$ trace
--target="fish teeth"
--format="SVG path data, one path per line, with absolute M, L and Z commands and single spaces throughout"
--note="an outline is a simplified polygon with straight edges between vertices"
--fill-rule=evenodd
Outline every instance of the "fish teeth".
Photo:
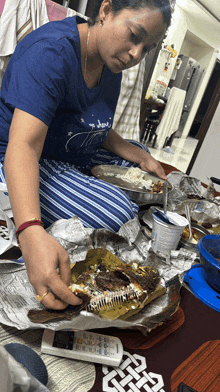
M 136 288 L 132 285 L 132 287 L 127 287 L 125 290 L 121 291 L 114 291 L 96 292 L 98 291 L 93 292 L 91 301 L 87 307 L 88 312 L 89 311 L 100 311 L 113 308 L 114 307 L 130 300 L 138 300 L 138 298 L 142 295 L 141 291 Z

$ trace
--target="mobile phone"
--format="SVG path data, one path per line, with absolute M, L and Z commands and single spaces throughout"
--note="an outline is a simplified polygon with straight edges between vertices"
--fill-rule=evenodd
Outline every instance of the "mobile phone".
M 112 336 L 105 335 L 88 331 L 56 331 L 45 329 L 42 340 L 41 349 L 42 353 L 84 361 L 98 363 L 115 367 L 120 365 L 123 355 L 123 347 L 119 338 Z
M 179 385 L 178 390 L 178 392 L 197 392 L 197 391 L 190 387 L 185 384 L 186 383 L 181 382 Z

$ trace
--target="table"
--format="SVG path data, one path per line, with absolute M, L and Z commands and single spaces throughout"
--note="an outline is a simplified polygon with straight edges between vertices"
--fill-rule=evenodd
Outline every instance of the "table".
M 35 350 L 43 359 L 47 367 L 49 375 L 48 389 L 52 392 L 129 392 L 177 392 L 178 385 L 182 381 L 200 392 L 220 392 L 220 351 L 219 336 L 220 314 L 203 303 L 184 287 L 182 287 L 180 308 L 171 319 L 166 321 L 163 325 L 158 327 L 146 336 L 135 330 L 122 330 L 111 328 L 99 330 L 100 333 L 118 336 L 124 345 L 124 357 L 121 367 L 116 370 L 103 366 L 55 357 L 40 353 L 40 348 L 43 331 L 41 329 L 21 331 L 11 327 L 0 325 L 0 344 L 4 345 L 13 342 L 25 344 Z M 169 165 L 161 163 L 166 173 L 177 169 Z M 12 250 L 14 258 L 17 250 Z
M 48 389 L 52 392 L 129 392 L 177 392 L 177 387 L 182 380 L 199 392 L 220 392 L 220 351 L 219 336 L 220 314 L 203 303 L 183 287 L 181 291 L 181 307 L 171 320 L 166 321 L 163 325 L 158 327 L 146 336 L 135 330 L 122 330 L 111 328 L 93 331 L 120 337 L 124 346 L 124 354 L 122 367 L 115 370 L 104 366 L 85 363 L 41 354 L 42 358 L 46 364 L 49 376 Z M 35 330 L 19 331 L 14 328 L 0 325 L 0 340 L 1 344 L 16 342 L 28 345 L 39 354 L 43 330 Z M 205 367 L 202 374 L 195 371 L 195 358 L 187 364 L 183 362 L 200 348 L 198 358 L 202 357 Z M 200 349 L 205 343 L 208 350 Z M 202 369 L 202 364 L 198 364 L 198 369 Z M 184 363 L 183 369 L 177 370 Z M 190 381 L 186 376 L 190 373 Z

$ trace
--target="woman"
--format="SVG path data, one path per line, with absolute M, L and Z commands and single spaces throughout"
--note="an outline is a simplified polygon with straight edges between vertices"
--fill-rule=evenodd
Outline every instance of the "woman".
M 47 227 L 54 221 L 61 218 L 68 218 L 77 215 L 87 227 L 104 227 L 116 232 L 121 225 L 136 215 L 138 210 L 136 204 L 131 202 L 123 192 L 114 187 L 87 175 L 92 166 L 101 163 L 128 165 L 139 165 L 143 170 L 153 172 L 162 178 L 166 178 L 162 168 L 140 144 L 129 143 L 115 133 L 111 126 L 120 88 L 121 71 L 137 64 L 143 57 L 163 36 L 170 22 L 170 8 L 168 0 L 104 0 L 98 2 L 94 15 L 88 25 L 84 19 L 72 17 L 58 22 L 50 22 L 26 36 L 17 47 L 9 63 L 3 80 L 0 101 L 0 114 L 1 130 L 0 134 L 1 180 L 6 180 L 18 236 L 29 278 L 37 293 L 37 299 L 48 308 L 63 309 L 69 304 L 80 304 L 81 300 L 72 294 L 68 288 L 70 281 L 70 264 L 67 252 L 43 229 L 41 219 Z

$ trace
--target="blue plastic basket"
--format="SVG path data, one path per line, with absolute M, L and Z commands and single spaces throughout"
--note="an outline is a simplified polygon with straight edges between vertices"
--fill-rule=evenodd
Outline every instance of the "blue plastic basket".
M 220 235 L 207 235 L 200 240 L 198 244 L 198 248 L 200 255 L 200 261 L 204 268 L 204 276 L 208 284 L 215 290 L 220 294 L 220 262 L 216 259 L 220 257 Z
M 205 267 L 200 264 L 196 264 L 198 265 L 193 265 L 190 270 L 186 273 L 184 277 L 184 281 L 187 285 L 191 292 L 199 299 L 204 303 L 215 310 L 219 312 L 220 312 L 220 294 L 217 293 L 207 282 L 205 278 Z

